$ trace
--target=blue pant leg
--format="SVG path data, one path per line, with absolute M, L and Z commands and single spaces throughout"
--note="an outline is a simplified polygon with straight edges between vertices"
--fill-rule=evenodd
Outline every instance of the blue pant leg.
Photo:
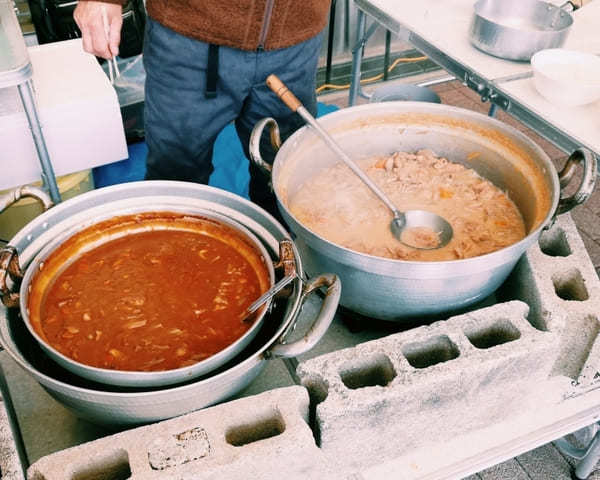
M 240 116 L 236 121 L 236 128 L 245 152 L 248 158 L 249 139 L 253 126 L 264 117 L 272 117 L 277 120 L 283 142 L 305 123 L 300 116 L 289 109 L 266 85 L 265 80 L 272 72 L 278 76 L 314 116 L 317 112 L 316 79 L 319 55 L 323 40 L 323 33 L 293 47 L 272 51 L 257 53 L 257 72 L 248 98 L 247 98 Z M 267 176 L 250 162 L 250 175 L 249 194 L 251 199 L 278 218 L 280 218 L 274 195 Z M 261 152 L 264 160 L 272 164 L 276 153 L 271 145 L 268 132 L 264 132 L 261 141 Z
M 209 99 L 205 98 L 206 72 L 208 57 L 208 44 L 181 35 L 148 18 L 144 50 L 144 64 L 146 72 L 145 97 L 145 128 L 148 151 L 146 179 L 171 179 L 207 183 L 212 170 L 212 152 L 214 141 L 221 130 L 238 115 L 250 86 L 248 79 L 254 72 L 254 64 L 240 60 L 237 64 L 238 69 L 252 68 L 251 72 L 241 73 L 234 77 L 235 85 L 229 85 L 226 92 L 219 88 L 224 82 L 218 81 L 217 97 Z

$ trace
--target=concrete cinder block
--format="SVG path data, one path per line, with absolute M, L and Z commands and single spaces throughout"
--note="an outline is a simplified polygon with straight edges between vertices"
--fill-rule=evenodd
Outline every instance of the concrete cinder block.
M 17 447 L 17 442 L 15 439 L 13 430 L 11 426 L 10 418 L 4 400 L 0 394 L 0 478 L 3 480 L 24 480 L 25 476 L 23 468 Z
M 528 306 L 519 300 L 499 304 L 455 317 L 314 358 L 299 364 L 297 372 L 302 382 L 310 391 L 316 406 L 316 426 L 322 451 L 333 459 L 342 459 L 346 467 L 359 470 L 399 455 L 426 442 L 441 441 L 500 419 L 515 407 L 537 381 L 547 378 L 557 342 L 557 335 L 535 329 L 527 320 Z
M 574 222 L 568 213 L 559 216 L 553 226 L 541 234 L 539 243 L 529 249 L 513 275 L 517 296 L 527 302 L 536 311 L 537 327 L 560 334 L 560 343 L 550 376 L 563 376 L 571 379 L 571 389 L 564 394 L 565 398 L 579 395 L 600 386 L 600 342 L 597 337 L 600 332 L 600 281 L 581 237 Z
M 245 479 L 250 478 L 273 479 L 288 478 L 293 479 L 342 478 L 331 468 L 318 448 L 308 425 L 309 398 L 306 390 L 301 385 L 272 390 L 258 395 L 236 400 L 159 423 L 126 431 L 61 451 L 42 458 L 29 467 L 27 475 L 28 480 L 64 480 L 76 478 L 99 478 L 144 480 L 157 479 Z

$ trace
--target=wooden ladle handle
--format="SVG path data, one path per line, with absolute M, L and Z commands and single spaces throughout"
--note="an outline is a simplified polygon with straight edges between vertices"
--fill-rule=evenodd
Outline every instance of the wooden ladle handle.
M 282 100 L 285 105 L 289 107 L 292 111 L 296 112 L 302 105 L 302 104 L 297 98 L 276 75 L 272 74 L 267 77 L 266 82 L 267 86 Z

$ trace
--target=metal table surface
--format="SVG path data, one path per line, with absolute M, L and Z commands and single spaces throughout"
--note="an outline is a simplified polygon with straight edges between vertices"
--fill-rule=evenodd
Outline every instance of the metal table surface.
M 600 101 L 583 107 L 558 108 L 541 96 L 532 85 L 533 72 L 530 63 L 505 60 L 481 52 L 471 45 L 468 38 L 468 31 L 473 12 L 474 0 L 423 0 L 417 3 L 404 0 L 354 0 L 359 12 L 357 19 L 359 25 L 358 32 L 365 31 L 366 17 L 372 18 L 375 24 L 381 25 L 406 40 L 441 67 L 481 95 L 483 101 L 488 101 L 506 111 L 564 151 L 569 153 L 580 147 L 586 147 L 600 157 Z M 574 22 L 564 48 L 600 54 L 600 36 L 595 32 L 600 22 L 600 1 L 593 1 L 573 13 Z M 350 105 L 354 104 L 359 94 L 360 62 L 362 46 L 368 38 L 369 31 L 358 40 L 354 50 L 353 65 L 353 75 L 349 101 Z

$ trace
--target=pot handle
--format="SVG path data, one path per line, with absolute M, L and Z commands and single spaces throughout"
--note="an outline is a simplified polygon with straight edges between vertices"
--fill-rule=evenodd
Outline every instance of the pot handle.
M 307 332 L 304 337 L 291 343 L 278 343 L 269 350 L 270 355 L 276 357 L 296 357 L 308 351 L 312 348 L 320 341 L 332 322 L 338 306 L 341 294 L 341 282 L 336 274 L 323 274 L 307 282 L 303 287 L 301 305 L 309 295 L 322 287 L 328 287 L 320 311 Z
M 272 169 L 272 165 L 263 160 L 260 150 L 260 145 L 263 131 L 267 125 L 270 127 L 270 138 L 271 144 L 276 152 L 281 146 L 281 139 L 279 127 L 275 119 L 268 117 L 259 121 L 254 127 L 251 133 L 249 143 L 249 151 L 252 162 L 270 176 Z
M 0 212 L 4 211 L 8 207 L 19 200 L 24 197 L 31 197 L 39 200 L 42 204 L 44 212 L 53 206 L 53 202 L 48 194 L 43 189 L 29 185 L 25 185 L 12 189 L 7 193 L 0 196 Z
M 19 265 L 18 254 L 16 248 L 10 245 L 8 245 L 0 250 L 0 299 L 7 308 L 14 308 L 19 306 L 19 292 L 12 292 L 9 283 L 9 276 L 13 283 L 18 284 L 22 278 L 23 274 Z
M 565 11 L 568 12 L 572 12 L 578 9 L 583 7 L 586 4 L 592 1 L 593 0 L 570 0 L 558 6 L 560 9 Z
M 559 173 L 559 181 L 561 189 L 565 188 L 570 182 L 575 172 L 575 169 L 578 164 L 583 163 L 583 177 L 577 191 L 571 195 L 560 199 L 555 214 L 555 216 L 569 211 L 576 206 L 585 202 L 593 192 L 595 186 L 597 171 L 597 160 L 594 154 L 586 148 L 579 148 L 570 155 L 565 165 Z

